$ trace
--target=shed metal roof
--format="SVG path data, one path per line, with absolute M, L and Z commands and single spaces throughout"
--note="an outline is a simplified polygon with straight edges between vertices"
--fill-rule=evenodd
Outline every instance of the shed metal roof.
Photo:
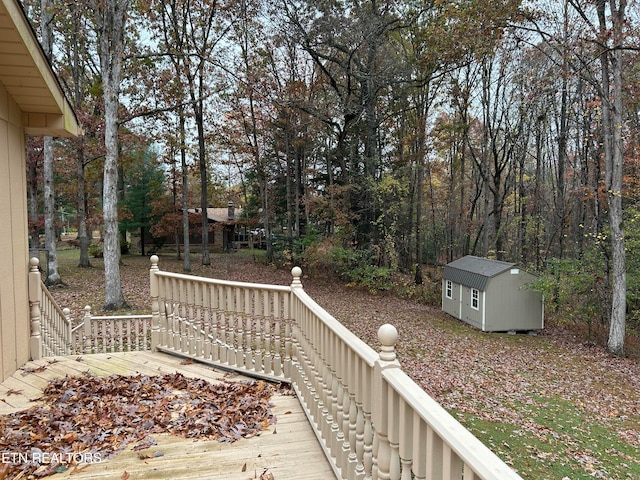
M 490 279 L 495 276 L 507 270 L 509 270 L 516 264 L 469 255 L 452 262 L 446 265 L 443 272 L 443 278 L 462 285 L 482 291 L 484 291 Z

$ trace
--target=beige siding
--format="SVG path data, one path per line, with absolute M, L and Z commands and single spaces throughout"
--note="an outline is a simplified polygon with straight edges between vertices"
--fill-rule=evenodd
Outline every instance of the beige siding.
M 451 298 L 447 298 L 446 291 L 447 280 L 443 279 L 442 282 L 442 307 L 443 311 L 456 318 L 461 319 L 461 306 L 462 300 L 461 298 L 462 286 L 454 282 L 451 282 L 452 286 L 451 291 Z
M 522 330 L 534 330 L 543 328 L 543 310 L 542 297 L 539 293 L 527 288 L 527 284 L 536 278 L 532 275 L 519 269 L 517 273 L 513 274 L 507 271 L 491 279 L 487 288 L 487 324 L 485 329 L 491 331 Z
M 27 267 L 28 257 L 26 195 L 25 144 L 24 130 L 20 127 L 21 112 L 8 94 L 4 86 L 0 84 L 0 203 L 0 225 L 3 230 L 0 240 L 0 305 L 1 368 L 0 373 L 2 380 L 29 360 L 29 316 L 27 292 Z
M 483 303 L 484 299 L 483 292 L 479 291 L 478 294 L 478 308 L 476 309 L 471 307 L 472 301 L 472 290 L 470 287 L 462 286 L 461 289 L 461 313 L 460 318 L 467 323 L 477 328 L 481 329 L 483 328 L 482 321 L 483 310 L 484 306 Z M 457 289 L 461 286 L 456 285 Z

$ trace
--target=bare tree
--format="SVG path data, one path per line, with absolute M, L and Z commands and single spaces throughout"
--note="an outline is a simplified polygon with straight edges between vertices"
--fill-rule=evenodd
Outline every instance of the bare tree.
M 120 247 L 120 237 L 118 227 L 118 200 L 117 195 L 118 173 L 118 118 L 119 94 L 125 37 L 125 27 L 130 0 L 93 1 L 93 10 L 96 17 L 96 26 L 99 38 L 99 54 L 103 85 L 103 98 L 105 114 L 105 155 L 103 185 L 104 246 L 103 250 L 105 269 L 105 310 L 115 310 L 126 305 L 122 291 L 119 264 L 121 256 Z
M 45 248 L 48 252 L 47 259 L 47 274 L 46 281 L 47 285 L 54 285 L 62 283 L 58 268 L 56 243 L 57 239 L 55 222 L 56 218 L 55 203 L 54 172 L 54 157 L 53 138 L 46 135 L 43 139 L 43 169 L 44 191 L 44 214 Z M 41 20 L 40 25 L 41 43 L 46 56 L 51 62 L 53 46 L 53 5 L 51 0 L 41 0 Z
M 600 120 L 602 133 L 602 156 L 604 167 L 610 234 L 611 262 L 611 306 L 608 351 L 619 356 L 624 353 L 626 314 L 626 261 L 623 219 L 622 187 L 623 181 L 623 151 L 624 147 L 623 130 L 623 54 L 627 32 L 626 0 L 597 0 L 593 2 L 566 0 L 575 16 L 573 29 L 580 33 L 569 39 L 566 35 L 555 36 L 534 23 L 546 46 L 550 46 L 561 59 L 571 58 L 569 62 L 562 64 L 564 69 L 569 69 L 592 87 L 597 93 L 601 108 Z M 568 15 L 566 7 L 563 14 Z M 565 41 L 558 42 L 559 37 Z
M 626 260 L 623 221 L 622 190 L 623 168 L 623 110 L 622 53 L 624 46 L 624 28 L 626 21 L 626 0 L 597 0 L 596 4 L 599 28 L 601 75 L 601 87 L 600 94 L 602 105 L 602 120 L 604 135 L 604 154 L 606 186 L 609 206 L 609 220 L 611 231 L 612 277 L 612 297 L 608 349 L 610 353 L 620 355 L 624 353 L 625 326 L 626 320 Z

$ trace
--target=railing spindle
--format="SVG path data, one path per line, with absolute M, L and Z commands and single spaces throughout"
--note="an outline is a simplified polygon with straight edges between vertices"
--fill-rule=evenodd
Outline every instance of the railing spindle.
M 400 399 L 398 394 L 392 389 L 388 387 L 388 433 L 389 447 L 390 451 L 389 458 L 389 471 L 388 478 L 391 480 L 400 480 L 401 472 L 401 466 L 399 450 L 399 421 Z

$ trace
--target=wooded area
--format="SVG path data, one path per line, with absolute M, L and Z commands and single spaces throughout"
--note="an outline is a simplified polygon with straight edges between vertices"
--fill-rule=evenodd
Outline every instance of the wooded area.
M 242 205 L 247 226 L 266 230 L 268 256 L 285 254 L 296 262 L 331 264 L 356 279 L 379 278 L 390 271 L 415 272 L 417 281 L 423 265 L 441 265 L 468 253 L 513 261 L 541 274 L 536 286 L 546 295 L 548 310 L 606 336 L 610 353 L 623 355 L 625 334 L 640 329 L 640 276 L 635 272 L 640 258 L 634 247 L 640 239 L 637 178 L 638 89 L 637 46 L 638 3 L 624 0 L 564 1 L 471 0 L 441 1 L 180 0 L 131 2 L 127 0 L 25 1 L 29 17 L 52 27 L 52 62 L 86 132 L 79 139 L 54 142 L 54 172 L 42 171 L 43 145 L 35 139 L 30 145 L 30 182 L 32 246 L 43 223 L 42 175 L 54 177 L 56 208 L 49 215 L 74 212 L 83 266 L 89 266 L 90 230 L 102 229 L 107 309 L 124 305 L 118 270 L 122 230 L 146 228 L 169 244 L 183 235 L 184 269 L 190 271 L 187 208 L 201 207 L 201 229 L 207 228 L 206 206 Z M 202 235 L 202 264 L 209 263 L 207 235 Z

